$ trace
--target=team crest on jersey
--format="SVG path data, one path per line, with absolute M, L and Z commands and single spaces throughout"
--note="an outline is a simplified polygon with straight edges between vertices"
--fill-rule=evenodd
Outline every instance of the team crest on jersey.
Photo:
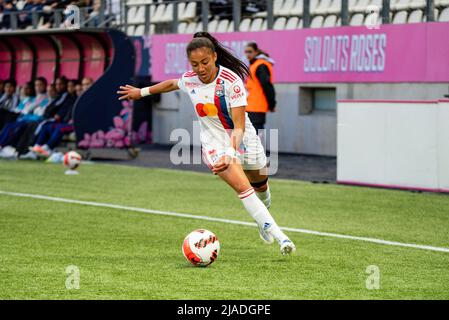
M 217 84 L 215 90 L 215 95 L 218 97 L 224 96 L 224 86 L 221 84 Z

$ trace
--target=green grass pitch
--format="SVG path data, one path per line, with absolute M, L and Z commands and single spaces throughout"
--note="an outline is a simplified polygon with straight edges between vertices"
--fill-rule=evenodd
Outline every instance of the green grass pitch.
M 74 204 L 61 203 L 0 194 L 0 299 L 449 299 L 449 253 L 424 250 L 298 233 L 288 233 L 297 245 L 297 255 L 290 257 L 281 256 L 277 245 L 267 245 L 262 242 L 255 227 L 237 225 Z M 65 176 L 63 166 L 40 163 L 0 161 L 0 190 L 43 195 L 246 221 L 251 219 L 232 190 L 212 174 L 160 169 L 148 169 L 104 164 L 82 165 L 79 176 Z M 449 248 L 449 196 L 330 185 L 320 185 L 303 182 L 271 179 L 272 201 L 271 212 L 281 226 Z M 216 262 L 207 268 L 195 268 L 181 254 L 182 241 L 187 234 L 196 228 L 205 228 L 214 232 L 221 241 L 221 253 Z M 80 272 L 80 289 L 66 289 L 66 267 L 76 265 Z M 366 282 L 370 275 L 365 271 L 372 264 L 380 270 L 379 289 L 367 289 Z

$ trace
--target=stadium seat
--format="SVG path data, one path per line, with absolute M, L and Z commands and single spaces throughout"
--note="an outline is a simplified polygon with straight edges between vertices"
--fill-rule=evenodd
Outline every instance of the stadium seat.
M 139 6 L 137 10 L 136 15 L 134 19 L 135 19 L 135 23 L 140 24 L 145 23 L 145 6 Z
M 285 0 L 282 6 L 279 11 L 279 15 L 282 16 L 288 16 L 292 15 L 292 10 L 295 5 L 296 0 Z M 301 1 L 303 0 L 298 0 Z
M 174 4 L 172 3 L 168 4 L 167 4 L 162 17 L 161 20 L 161 22 L 168 22 L 173 21 L 173 8 Z
M 180 22 L 178 25 L 177 33 L 182 34 L 187 33 L 186 31 L 188 24 L 189 23 L 184 22 Z
M 143 36 L 145 33 L 145 25 L 142 24 L 137 26 L 136 27 L 134 31 L 134 34 L 132 35 L 137 36 Z
M 407 11 L 403 10 L 404 11 L 398 11 L 394 16 L 392 23 L 395 24 L 405 24 L 407 21 Z
M 311 28 L 321 28 L 323 25 L 324 17 L 322 16 L 314 16 L 311 22 L 310 27 Z
M 359 26 L 363 25 L 364 21 L 364 15 L 361 13 L 357 13 L 353 15 L 352 16 L 349 23 L 350 26 Z
M 194 32 L 197 32 L 204 31 L 203 24 L 201 21 L 197 23 L 196 27 Z
M 225 19 L 219 21 L 216 32 L 222 32 L 220 33 L 228 32 L 229 22 L 229 20 Z
M 262 18 L 257 18 L 253 20 L 252 20 L 249 31 L 255 32 L 256 31 L 260 31 L 262 30 L 263 20 Z
M 268 23 L 266 19 L 263 19 L 263 22 L 261 27 L 261 31 L 269 30 L 268 29 Z
M 303 14 L 303 0 L 297 0 L 294 5 L 292 9 L 291 14 L 293 16 L 302 16 Z
M 181 20 L 182 15 L 185 10 L 186 6 L 187 3 L 183 2 L 182 2 L 178 4 L 178 21 L 182 21 Z
M 368 0 L 357 0 L 359 1 L 354 1 L 352 4 L 350 0 L 348 5 L 349 9 L 350 14 L 351 13 L 355 12 L 359 13 L 361 12 L 365 12 L 367 7 L 368 7 L 370 1 Z
M 310 0 L 310 12 L 312 16 L 315 15 L 316 15 L 316 10 L 319 4 L 319 0 Z
M 410 4 L 410 8 L 415 9 L 424 9 L 426 6 L 426 0 L 411 0 Z
M 229 23 L 228 28 L 228 32 L 234 32 L 234 22 L 232 19 Z
M 440 14 L 438 20 L 438 21 L 443 22 L 448 22 L 449 20 L 449 7 L 448 7 L 444 9 L 440 12 Z
M 186 28 L 185 33 L 190 34 L 196 33 L 195 32 L 197 25 L 197 23 L 195 22 L 192 22 L 188 23 L 188 24 Z
M 279 16 L 284 2 L 284 0 L 274 0 L 273 5 L 273 13 L 275 16 Z
M 134 35 L 135 26 L 131 25 L 129 25 L 126 30 L 127 35 L 130 36 Z
M 128 24 L 133 24 L 134 22 L 138 7 L 136 6 L 132 6 L 131 8 L 130 6 L 127 12 L 127 20 Z
M 369 6 L 375 6 L 379 8 L 379 12 L 381 12 L 383 4 L 383 0 L 371 0 Z
M 251 19 L 247 18 L 244 18 L 241 22 L 239 26 L 239 31 L 244 32 L 248 32 L 250 28 L 251 24 Z
M 217 32 L 217 29 L 219 21 L 218 19 L 215 19 L 211 20 L 208 24 L 208 32 Z
M 323 27 L 333 27 L 337 26 L 337 16 L 335 15 L 328 15 L 325 19 L 323 23 Z
M 321 0 L 318 5 L 314 11 L 314 14 L 319 15 L 323 15 L 327 14 L 327 11 L 328 9 L 331 5 L 332 0 Z
M 391 2 L 390 9 L 392 9 L 394 11 L 404 11 L 410 8 L 410 0 L 394 0 Z
M 382 23 L 382 17 L 381 15 L 377 15 L 377 20 L 374 16 L 373 18 L 373 14 L 367 14 L 365 17 L 364 22 L 363 24 L 368 27 L 371 25 L 373 26 L 377 25 L 381 25 Z
M 424 15 L 422 10 L 413 10 L 415 11 L 411 12 L 408 18 L 408 23 L 421 23 L 423 20 L 423 15 Z
M 165 12 L 166 6 L 165 4 L 158 4 L 156 8 L 154 13 L 151 18 L 152 23 L 158 23 L 162 22 L 163 17 Z
M 181 21 L 185 21 L 193 19 L 196 17 L 196 7 L 197 3 L 195 2 L 189 2 L 189 3 L 185 5 L 185 9 L 181 12 L 182 11 L 178 11 L 180 12 L 179 20 Z
M 298 17 L 293 17 L 289 18 L 285 26 L 285 29 L 288 30 L 296 29 L 300 28 L 299 23 L 300 22 Z
M 285 27 L 287 20 L 288 19 L 284 17 L 280 17 L 276 19 L 273 26 L 273 30 L 283 30 Z
M 327 14 L 339 14 L 341 11 L 341 0 L 333 0 L 331 4 L 327 10 Z

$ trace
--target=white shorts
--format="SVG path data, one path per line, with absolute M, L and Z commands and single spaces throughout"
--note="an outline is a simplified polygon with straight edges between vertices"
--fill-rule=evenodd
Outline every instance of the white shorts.
M 243 153 L 239 152 L 238 158 L 244 170 L 259 170 L 265 167 L 267 163 L 267 160 L 264 148 L 263 147 L 258 136 L 254 136 L 246 139 L 245 138 L 242 144 Z M 226 152 L 227 147 L 221 146 L 215 146 L 208 144 L 202 143 L 202 157 L 207 166 L 211 169 L 215 164 Z

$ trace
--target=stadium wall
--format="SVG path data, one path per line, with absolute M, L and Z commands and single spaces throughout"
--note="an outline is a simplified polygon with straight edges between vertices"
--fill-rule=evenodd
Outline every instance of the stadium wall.
M 448 168 L 449 158 L 448 146 L 449 134 L 447 123 L 449 123 L 449 101 L 445 100 L 410 101 L 372 100 L 341 100 L 338 104 L 338 144 L 337 183 L 417 190 L 449 192 L 449 172 Z
M 256 41 L 262 49 L 269 52 L 276 63 L 274 67 L 277 96 L 277 112 L 268 116 L 267 129 L 281 129 L 279 133 L 279 151 L 287 152 L 333 156 L 337 156 L 337 115 L 335 109 L 327 111 L 316 110 L 310 104 L 311 88 L 331 88 L 335 90 L 335 100 L 340 99 L 391 99 L 412 100 L 441 99 L 448 93 L 449 75 L 449 42 L 443 41 L 449 29 L 449 23 L 419 23 L 400 25 L 382 25 L 378 28 L 370 29 L 363 27 L 347 27 L 239 33 L 216 34 L 217 37 L 240 56 L 244 58 L 244 49 L 247 42 Z M 145 41 L 151 45 L 151 73 L 154 81 L 180 77 L 189 67 L 185 52 L 185 47 L 192 35 L 156 35 Z M 191 130 L 192 122 L 196 117 L 189 101 L 177 92 L 163 96 L 161 101 L 156 107 L 153 123 L 153 137 L 155 142 L 164 143 L 174 143 L 169 139 L 171 130 L 182 127 Z

